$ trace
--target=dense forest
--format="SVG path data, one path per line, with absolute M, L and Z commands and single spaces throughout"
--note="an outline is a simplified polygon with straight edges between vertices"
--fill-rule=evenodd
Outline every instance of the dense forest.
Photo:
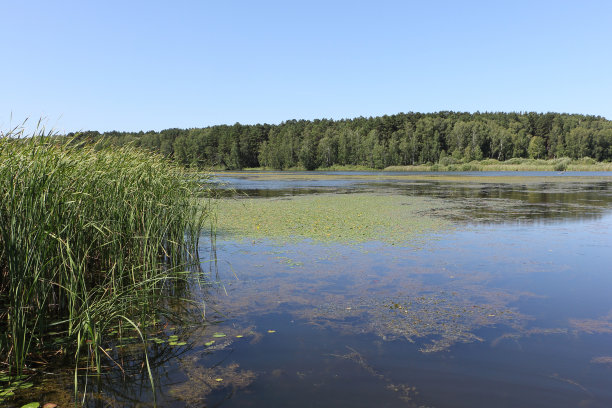
M 589 157 L 599 161 L 612 161 L 612 122 L 600 116 L 552 113 L 468 113 L 444 111 L 435 113 L 404 113 L 375 117 L 338 120 L 290 120 L 277 125 L 262 124 L 252 125 L 222 125 L 203 128 L 177 129 L 133 133 L 113 131 L 102 133 L 90 131 L 67 135 L 76 139 L 97 142 L 101 146 L 108 144 L 122 146 L 128 144 L 158 152 L 188 167 L 204 168 L 214 166 L 232 169 L 263 167 L 278 169 L 301 167 L 308 169 L 338 165 L 360 165 L 379 169 L 394 165 L 412 165 L 429 163 L 462 162 L 485 159 L 507 160 L 513 158 L 552 158 L 567 157 L 575 159 Z

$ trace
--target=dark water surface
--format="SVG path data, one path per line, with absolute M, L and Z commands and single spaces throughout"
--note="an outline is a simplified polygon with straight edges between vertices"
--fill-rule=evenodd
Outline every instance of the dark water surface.
M 242 193 L 261 198 L 323 193 L 371 193 L 434 197 L 454 202 L 453 211 L 433 215 L 452 220 L 453 228 L 431 234 L 414 246 L 394 246 L 375 241 L 357 245 L 327 244 L 308 241 L 283 244 L 267 239 L 239 240 L 219 235 L 214 246 L 206 242 L 201 249 L 201 259 L 217 258 L 202 265 L 217 283 L 194 290 L 195 301 L 205 301 L 207 318 L 219 324 L 176 328 L 183 345 L 171 347 L 162 344 L 151 349 L 158 406 L 171 407 L 569 407 L 612 407 L 612 178 L 599 174 L 519 174 L 482 174 L 463 174 L 457 179 L 393 173 L 317 173 L 271 174 L 223 173 L 218 178 Z M 91 387 L 102 390 L 98 399 L 89 399 L 89 406 L 150 406 L 152 398 L 145 374 L 121 382 L 121 375 L 108 375 Z

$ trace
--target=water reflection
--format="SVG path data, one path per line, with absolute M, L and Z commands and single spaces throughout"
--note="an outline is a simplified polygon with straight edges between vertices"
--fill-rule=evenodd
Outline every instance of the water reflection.
M 220 176 L 220 180 L 227 181 L 241 193 L 250 197 L 268 198 L 327 193 L 359 193 L 370 192 L 434 197 L 452 201 L 462 207 L 461 214 L 455 214 L 453 219 L 481 223 L 497 223 L 539 221 L 544 222 L 565 219 L 583 220 L 596 219 L 610 211 L 612 200 L 612 177 L 597 177 L 583 176 L 579 178 L 567 173 L 563 174 L 540 172 L 530 172 L 528 178 L 520 178 L 524 172 L 510 177 L 503 174 L 505 182 L 495 182 L 496 174 L 468 173 L 457 181 L 438 181 L 435 176 L 426 177 L 421 174 L 414 175 L 414 181 L 406 174 L 399 175 L 391 173 L 346 173 L 347 179 L 343 179 L 341 174 L 317 173 L 311 175 L 312 179 L 306 179 L 308 173 L 296 173 L 290 176 L 276 175 L 286 179 L 279 181 L 267 176 L 262 180 L 249 178 L 248 174 L 239 178 Z M 457 177 L 456 173 L 441 173 L 437 176 L 452 176 Z
M 612 181 L 595 179 L 553 181 L 548 179 L 481 180 L 474 175 L 458 180 L 398 177 L 394 174 L 323 175 L 310 179 L 312 173 L 296 173 L 278 182 L 268 175 L 254 177 L 236 174 L 231 178 L 237 191 L 264 199 L 326 193 L 403 195 L 441 199 L 451 205 L 428 209 L 426 215 L 451 220 L 454 227 L 423 234 L 422 244 L 401 247 L 381 242 L 363 242 L 358 245 L 305 241 L 284 244 L 263 238 L 238 240 L 222 235 L 215 241 L 204 241 L 200 252 L 206 277 L 193 283 L 188 302 L 176 307 L 187 317 L 201 312 L 188 306 L 205 302 L 206 322 L 185 318 L 192 323 L 165 327 L 166 336 L 174 332 L 185 345 L 150 344 L 149 355 L 157 388 L 155 401 L 163 407 L 328 406 L 447 407 L 603 407 L 612 405 L 612 301 L 609 295 L 612 277 L 608 271 L 612 244 Z M 140 351 L 127 349 L 112 355 L 127 374 L 115 369 L 89 384 L 94 389 L 87 406 L 145 406 L 154 404 Z

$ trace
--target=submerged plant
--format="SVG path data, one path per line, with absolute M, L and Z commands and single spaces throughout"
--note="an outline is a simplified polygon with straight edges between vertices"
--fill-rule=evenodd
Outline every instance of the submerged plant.
M 176 290 L 176 283 L 185 281 L 189 264 L 197 264 L 198 237 L 209 212 L 203 197 L 208 181 L 200 175 L 190 174 L 160 157 L 131 148 L 111 150 L 64 140 L 43 132 L 27 138 L 18 133 L 0 134 L 0 359 L 14 376 L 32 367 L 32 357 L 43 354 L 58 336 L 67 340 L 53 350 L 78 354 L 87 351 L 99 372 L 105 334 L 120 321 L 138 328 L 159 314 L 163 299 Z

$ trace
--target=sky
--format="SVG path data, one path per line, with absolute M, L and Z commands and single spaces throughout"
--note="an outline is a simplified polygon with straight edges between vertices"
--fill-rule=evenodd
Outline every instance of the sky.
M 612 1 L 357 1 L 135 1 L 6 1 L 0 3 L 0 130 L 5 131 L 26 119 L 29 127 L 39 122 L 59 133 L 84 130 L 140 131 L 200 127 L 222 124 L 278 123 L 292 119 L 369 117 L 402 112 L 473 111 L 524 111 L 581 113 L 612 118 Z

